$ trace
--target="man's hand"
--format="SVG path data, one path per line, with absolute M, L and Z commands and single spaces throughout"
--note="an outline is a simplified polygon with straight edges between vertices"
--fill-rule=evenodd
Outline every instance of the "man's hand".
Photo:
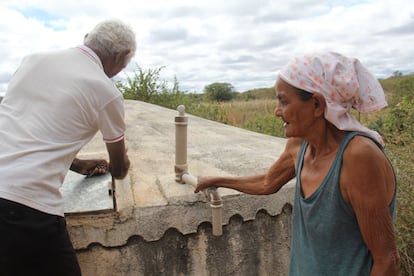
M 91 177 L 95 175 L 100 175 L 104 174 L 108 172 L 108 162 L 104 159 L 87 159 L 83 160 L 76 158 L 75 158 L 72 163 L 71 167 L 70 168 L 71 170 L 83 175 L 86 175 L 87 177 Z

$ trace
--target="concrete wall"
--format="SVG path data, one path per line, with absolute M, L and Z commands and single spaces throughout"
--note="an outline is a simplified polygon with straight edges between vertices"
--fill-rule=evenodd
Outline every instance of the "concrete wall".
M 104 247 L 99 244 L 92 244 L 86 249 L 78 250 L 78 256 L 82 269 L 83 274 L 87 276 L 94 275 L 104 276 L 125 275 L 190 275 L 198 276 L 207 275 L 244 275 L 248 276 L 259 275 L 287 275 L 289 256 L 291 217 L 291 204 L 286 204 L 279 215 L 271 216 L 264 210 L 258 211 L 254 220 L 244 221 L 240 215 L 231 216 L 229 223 L 223 227 L 223 235 L 216 237 L 211 234 L 211 224 L 207 222 L 200 224 L 196 233 L 184 235 L 173 228 L 167 230 L 162 238 L 156 241 L 147 241 L 139 236 L 131 236 L 125 245 L 116 247 Z

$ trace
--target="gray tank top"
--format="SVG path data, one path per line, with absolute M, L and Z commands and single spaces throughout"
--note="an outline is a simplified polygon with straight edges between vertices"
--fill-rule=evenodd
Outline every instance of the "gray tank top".
M 295 197 L 292 218 L 292 231 L 291 254 L 289 276 L 320 276 L 324 275 L 347 276 L 369 275 L 373 264 L 372 257 L 361 235 L 356 218 L 351 208 L 345 203 L 340 190 L 339 183 L 343 153 L 350 140 L 357 135 L 369 137 L 361 133 L 353 132 L 348 132 L 341 143 L 340 148 L 326 177 L 316 191 L 309 197 L 305 199 L 302 195 L 300 178 L 307 142 L 302 142 L 298 157 L 296 174 L 297 178 Z M 393 217 L 396 196 L 394 193 L 394 197 L 389 207 Z M 376 144 L 383 150 L 382 145 Z

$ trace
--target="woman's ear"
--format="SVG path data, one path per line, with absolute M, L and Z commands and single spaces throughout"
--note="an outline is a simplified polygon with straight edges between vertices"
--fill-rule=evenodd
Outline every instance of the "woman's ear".
M 314 103 L 315 115 L 318 116 L 324 116 L 324 114 L 326 106 L 325 98 L 320 94 L 316 93 L 314 93 L 312 97 L 313 105 Z

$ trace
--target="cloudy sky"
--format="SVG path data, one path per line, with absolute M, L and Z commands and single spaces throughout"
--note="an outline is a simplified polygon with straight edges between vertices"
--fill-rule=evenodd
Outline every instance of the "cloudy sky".
M 0 93 L 6 90 L 8 82 L 23 56 L 33 52 L 68 48 L 82 43 L 83 36 L 100 20 L 110 18 L 120 18 L 133 27 L 137 35 L 138 47 L 136 56 L 119 77 L 131 75 L 138 65 L 144 69 L 154 69 L 163 66 L 162 78 L 170 83 L 176 77 L 183 91 L 202 92 L 205 85 L 215 82 L 229 82 L 240 92 L 255 88 L 270 87 L 274 84 L 277 71 L 294 56 L 318 50 L 331 50 L 358 58 L 379 78 L 386 78 L 398 70 L 405 74 L 414 72 L 414 5 L 412 0 L 343 0 L 339 1 L 313 0 L 155 0 L 86 0 L 82 1 L 66 0 L 0 0 Z

